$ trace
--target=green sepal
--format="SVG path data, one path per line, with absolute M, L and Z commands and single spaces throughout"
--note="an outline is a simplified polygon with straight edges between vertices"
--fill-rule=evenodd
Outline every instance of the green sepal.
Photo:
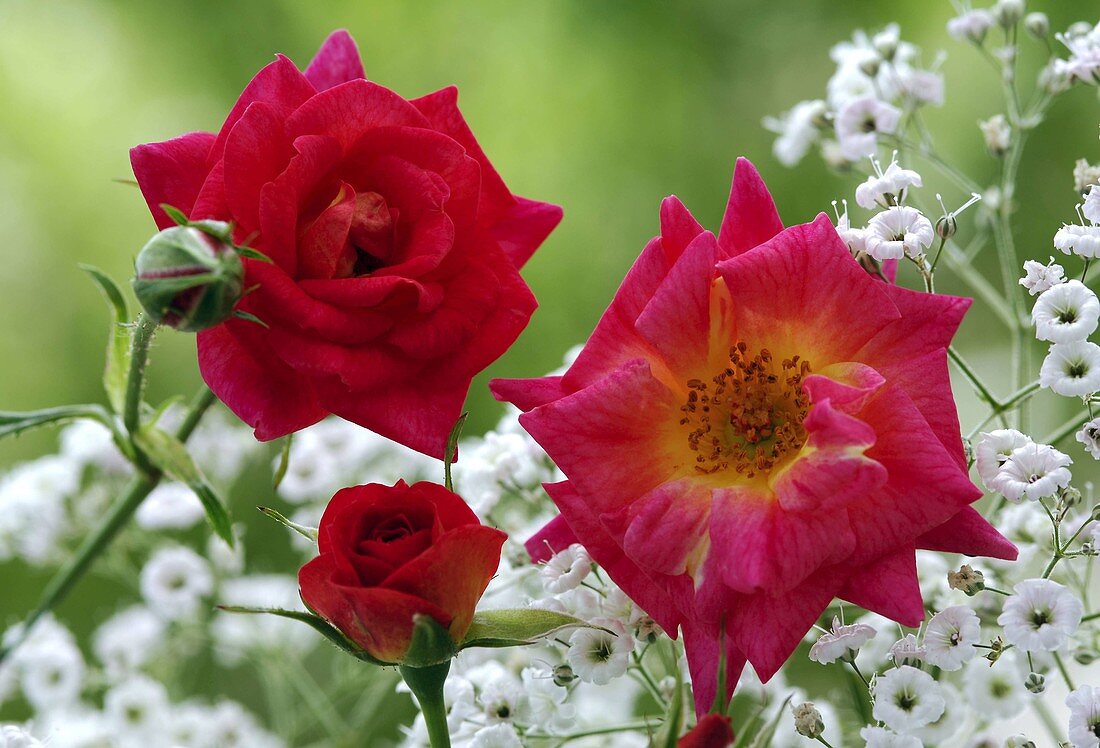
M 264 506 L 258 506 L 257 508 L 261 513 L 278 522 L 287 528 L 303 536 L 315 543 L 318 541 L 318 532 L 317 528 L 311 528 L 292 521 L 276 510 L 272 508 Z
M 413 632 L 408 651 L 401 660 L 401 664 L 407 667 L 422 668 L 441 664 L 448 661 L 457 654 L 456 647 L 447 630 L 428 614 L 415 614 Z
M 497 648 L 529 645 L 569 628 L 591 628 L 607 630 L 566 614 L 553 611 L 530 608 L 491 610 L 476 612 L 465 636 L 459 646 L 459 650 L 474 647 Z
M 266 329 L 270 329 L 270 326 L 254 314 L 241 310 L 236 310 L 232 313 L 234 317 L 255 323 Z
M 273 476 L 273 489 L 276 491 L 281 484 L 289 468 L 290 452 L 293 440 L 293 432 L 284 438 L 281 445 L 279 462 Z
M 151 422 L 144 425 L 134 434 L 137 445 L 154 464 L 171 478 L 187 485 L 199 498 L 203 506 L 208 520 L 214 532 L 233 548 L 235 544 L 230 516 L 226 507 L 202 474 L 182 442 Z
M 187 226 L 190 222 L 184 212 L 167 203 L 161 203 L 159 206 L 172 221 L 181 226 Z
M 365 662 L 380 666 L 394 665 L 374 658 L 344 636 L 341 632 L 319 616 L 312 613 L 274 608 L 262 608 L 242 606 L 218 605 L 217 609 L 224 612 L 244 614 L 268 614 L 302 622 L 311 627 L 320 633 L 333 644 L 343 651 Z
M 246 258 L 263 262 L 270 264 L 274 264 L 273 260 L 265 254 L 250 247 L 242 246 L 237 246 L 236 250 L 240 256 Z
M 68 422 L 84 418 L 95 420 L 104 423 L 108 422 L 109 416 L 101 406 L 90 404 L 73 406 L 63 406 L 32 411 L 18 412 L 0 411 L 0 438 L 11 436 L 16 436 L 23 432 L 37 427 Z
M 444 461 L 445 486 L 449 491 L 453 491 L 453 484 L 451 466 L 455 460 L 457 453 L 458 444 L 462 430 L 469 415 L 469 412 L 464 412 L 456 421 L 449 433 L 445 447 Z
M 89 275 L 103 294 L 111 309 L 113 317 L 109 331 L 102 382 L 109 402 L 113 410 L 118 414 L 123 411 L 131 357 L 131 331 L 128 325 L 129 317 L 128 307 L 124 295 L 116 283 L 100 269 L 90 265 L 83 264 L 78 266 Z

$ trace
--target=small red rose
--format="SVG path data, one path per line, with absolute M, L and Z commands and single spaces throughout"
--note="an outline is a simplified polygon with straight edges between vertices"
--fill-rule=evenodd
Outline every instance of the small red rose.
M 400 480 L 395 486 L 371 484 L 343 489 L 334 495 L 323 514 L 318 531 L 319 556 L 307 563 L 299 572 L 300 591 L 305 604 L 373 657 L 388 663 L 401 662 L 410 647 L 416 614 L 429 615 L 448 631 L 453 641 L 460 642 L 470 625 L 476 605 L 499 565 L 501 548 L 507 536 L 501 531 L 481 524 L 462 498 L 436 483 L 421 482 L 410 486 Z
M 702 718 L 694 728 L 680 738 L 677 744 L 678 748 L 727 748 L 734 742 L 734 734 L 732 730 L 730 718 L 723 715 L 709 714 Z
M 235 223 L 235 240 L 258 250 L 274 262 L 246 259 L 245 297 L 238 308 L 259 318 L 267 327 L 235 317 L 198 335 L 199 367 L 210 388 L 265 441 L 307 427 L 331 412 L 432 456 L 441 457 L 449 430 L 458 417 L 472 377 L 498 358 L 524 329 L 537 303 L 517 271 L 560 220 L 561 208 L 513 195 L 482 151 L 457 107 L 453 86 L 411 101 L 365 78 L 358 50 L 346 31 L 332 33 L 304 73 L 283 55 L 260 71 L 246 87 L 218 133 L 190 133 L 168 141 L 137 146 L 130 152 L 135 175 L 156 221 L 163 228 L 173 223 L 159 206 L 167 202 L 193 219 L 215 219 Z

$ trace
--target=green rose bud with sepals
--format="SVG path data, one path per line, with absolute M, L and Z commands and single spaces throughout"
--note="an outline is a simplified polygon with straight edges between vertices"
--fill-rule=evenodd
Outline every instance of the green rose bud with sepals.
M 171 227 L 154 235 L 137 256 L 132 284 L 136 296 L 149 317 L 160 323 L 185 332 L 197 332 L 220 324 L 233 315 L 234 307 L 243 295 L 244 272 L 243 263 L 231 239 L 231 226 L 213 220 Z

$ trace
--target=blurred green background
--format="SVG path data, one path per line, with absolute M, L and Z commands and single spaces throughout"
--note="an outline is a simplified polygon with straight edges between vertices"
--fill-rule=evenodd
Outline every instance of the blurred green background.
M 470 400 L 474 430 L 485 430 L 500 415 L 485 386 L 488 376 L 533 376 L 559 366 L 563 352 L 586 337 L 637 253 L 658 228 L 658 203 L 667 194 L 676 193 L 707 227 L 718 228 L 735 157 L 748 155 L 762 171 L 788 224 L 809 220 L 835 198 L 850 197 L 856 180 L 831 173 L 813 154 L 793 171 L 776 163 L 761 118 L 784 111 L 800 99 L 821 97 L 832 68 L 828 48 L 858 28 L 901 22 L 903 38 L 923 47 L 925 64 L 946 49 L 947 105 L 925 115 L 947 159 L 985 184 L 994 178 L 997 165 L 985 153 L 976 122 L 1001 110 L 998 81 L 972 48 L 947 38 L 943 25 L 954 14 L 949 2 L 713 1 L 689 3 L 594 0 L 446 2 L 391 0 L 304 2 L 296 0 L 0 0 L 0 409 L 14 410 L 101 399 L 99 377 L 107 320 L 98 294 L 76 263 L 95 263 L 121 282 L 128 277 L 134 255 L 155 228 L 138 191 L 113 180 L 130 178 L 128 147 L 194 130 L 216 130 L 245 83 L 279 51 L 304 66 L 330 30 L 346 26 L 360 43 L 368 76 L 410 98 L 457 83 L 463 113 L 514 192 L 563 205 L 566 219 L 523 271 L 542 305 L 518 344 L 475 383 Z M 1099 161 L 1097 93 L 1089 88 L 1066 94 L 1032 140 L 1021 170 L 1016 240 L 1023 257 L 1047 258 L 1056 227 L 1073 217 L 1072 165 L 1078 157 Z M 964 324 L 960 346 L 1001 393 L 1007 392 L 1007 336 L 991 314 L 977 305 Z M 157 339 L 151 376 L 151 400 L 193 390 L 198 380 L 191 337 L 167 332 Z M 41 576 L 17 576 L 4 567 L 0 622 L 5 623 L 29 604 Z M 0 466 L 52 449 L 53 433 L 40 432 L 0 444 Z M 1029 8 L 1049 12 L 1055 30 L 1079 19 L 1086 3 L 1030 2 Z M 1044 393 L 1035 399 L 1038 423 L 1055 423 L 1072 412 L 1073 403 Z M 940 191 L 956 206 L 965 197 L 919 162 L 929 193 Z M 963 384 L 958 386 L 964 428 L 982 415 Z M 967 293 L 948 273 L 936 277 L 942 292 Z M 991 245 L 978 261 L 992 280 L 997 279 Z M 1041 45 L 1024 41 L 1025 59 L 1035 60 Z M 90 591 L 73 600 L 69 612 L 94 598 Z

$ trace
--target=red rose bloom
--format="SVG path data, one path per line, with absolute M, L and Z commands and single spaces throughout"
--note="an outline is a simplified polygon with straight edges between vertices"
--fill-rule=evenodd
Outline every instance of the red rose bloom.
M 159 227 L 172 225 L 159 204 L 170 203 L 194 219 L 210 218 L 235 222 L 235 238 L 266 254 L 273 262 L 245 260 L 247 293 L 238 308 L 257 316 L 267 327 L 236 317 L 197 336 L 201 374 L 215 393 L 265 441 L 311 425 L 331 412 L 428 454 L 441 457 L 448 431 L 458 416 L 472 377 L 501 355 L 525 327 L 537 303 L 517 271 L 561 219 L 560 207 L 513 196 L 485 156 L 457 107 L 453 86 L 412 101 L 365 79 L 358 51 L 346 31 L 330 36 L 304 73 L 283 55 L 260 71 L 247 86 L 218 133 L 190 133 L 165 142 L 138 146 L 130 152 L 135 175 Z
M 731 727 L 730 717 L 716 714 L 708 714 L 699 720 L 698 725 L 680 738 L 677 744 L 678 748 L 728 748 L 733 742 L 735 737 Z
M 315 612 L 374 657 L 385 662 L 400 662 L 410 647 L 416 614 L 428 614 L 447 630 L 457 644 L 470 626 L 476 605 L 499 564 L 501 548 L 507 536 L 502 531 L 482 525 L 461 497 L 437 484 L 422 482 L 410 486 L 400 480 L 394 487 L 374 484 L 342 489 L 330 501 L 319 524 L 319 556 L 306 564 L 298 573 L 302 599 Z

